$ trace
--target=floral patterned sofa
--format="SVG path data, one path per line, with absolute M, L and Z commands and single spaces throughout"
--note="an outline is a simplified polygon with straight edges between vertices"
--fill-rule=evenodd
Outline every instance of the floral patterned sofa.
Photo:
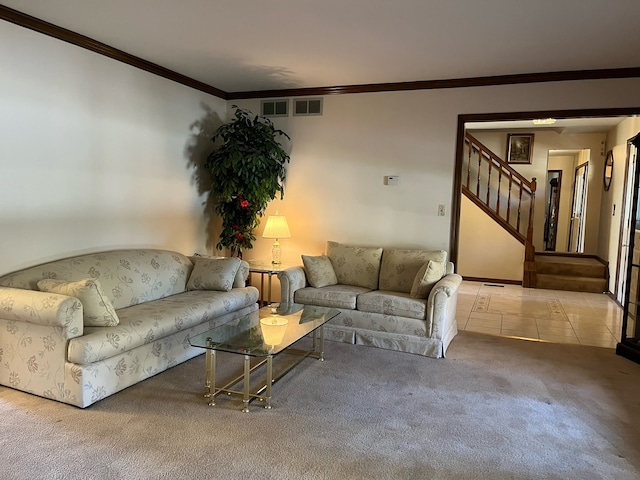
M 0 384 L 79 407 L 84 407 L 202 353 L 202 349 L 191 347 L 188 342 L 189 337 L 257 310 L 258 289 L 245 286 L 249 265 L 237 258 L 189 257 L 167 250 L 129 249 L 81 255 L 32 267 L 0 277 Z
M 281 285 L 281 301 L 338 308 L 342 314 L 325 325 L 325 336 L 329 339 L 396 350 L 438 358 L 444 357 L 448 345 L 457 333 L 456 308 L 458 290 L 462 277 L 454 273 L 454 264 L 446 261 L 446 251 L 436 251 L 365 247 L 328 242 L 325 256 L 302 256 L 303 266 L 289 268 L 277 274 Z

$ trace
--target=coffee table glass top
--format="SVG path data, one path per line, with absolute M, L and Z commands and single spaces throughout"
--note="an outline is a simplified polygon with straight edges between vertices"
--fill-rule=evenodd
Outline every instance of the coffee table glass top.
M 192 346 L 259 357 L 277 354 L 338 315 L 339 311 L 333 308 L 281 303 L 268 306 L 237 319 L 218 326 L 201 334 L 191 337 L 188 341 Z

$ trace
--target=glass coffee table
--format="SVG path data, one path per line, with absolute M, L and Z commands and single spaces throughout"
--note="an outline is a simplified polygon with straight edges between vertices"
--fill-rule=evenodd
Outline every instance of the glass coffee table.
M 203 333 L 189 338 L 189 343 L 193 346 L 206 349 L 205 368 L 205 397 L 209 399 L 208 404 L 213 406 L 218 395 L 225 394 L 242 398 L 244 412 L 249 412 L 249 403 L 256 399 L 262 401 L 267 409 L 271 409 L 271 386 L 307 357 L 311 357 L 323 360 L 324 340 L 323 327 L 325 323 L 339 315 L 339 311 L 333 308 L 281 303 L 261 308 L 257 311 L 235 320 L 228 322 Z M 226 352 L 245 356 L 243 373 L 219 388 L 216 384 L 216 352 Z M 296 355 L 295 361 L 289 365 L 274 378 L 273 373 L 273 357 L 282 352 Z M 251 390 L 250 379 L 251 373 L 264 365 L 266 369 L 264 382 Z M 311 335 L 311 349 L 298 349 L 291 346 L 307 335 Z M 243 385 L 242 391 L 230 389 L 242 381 Z M 252 358 L 257 360 L 251 365 Z

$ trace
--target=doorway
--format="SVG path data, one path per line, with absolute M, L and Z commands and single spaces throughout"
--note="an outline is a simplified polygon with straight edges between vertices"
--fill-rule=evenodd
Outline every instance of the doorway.
M 586 213 L 588 178 L 588 161 L 575 168 L 573 187 L 573 195 L 569 232 L 568 253 L 584 253 L 584 240 Z
M 633 187 L 635 176 L 637 158 L 637 150 L 627 143 L 625 169 L 625 176 L 621 212 L 620 239 L 618 253 L 618 265 L 616 271 L 616 300 L 623 305 L 627 284 L 626 280 L 628 265 L 629 243 L 631 232 L 636 229 L 631 217 L 633 197 Z
M 562 181 L 562 170 L 548 170 L 547 175 L 546 203 L 545 220 L 544 241 L 545 251 L 555 251 L 558 232 L 558 228 L 560 201 Z

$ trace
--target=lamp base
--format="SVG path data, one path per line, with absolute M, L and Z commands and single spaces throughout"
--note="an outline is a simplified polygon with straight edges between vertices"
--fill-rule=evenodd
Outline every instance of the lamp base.
M 280 244 L 277 239 L 276 240 L 273 245 L 272 250 L 272 264 L 275 265 L 281 264 L 281 254 L 282 252 Z

